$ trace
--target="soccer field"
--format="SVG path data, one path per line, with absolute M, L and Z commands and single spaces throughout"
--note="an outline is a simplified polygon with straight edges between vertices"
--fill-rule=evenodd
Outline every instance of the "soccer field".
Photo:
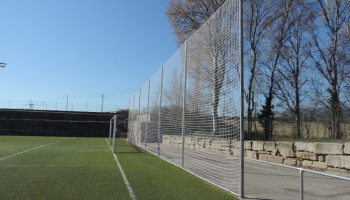
M 126 186 L 119 168 L 105 138 L 79 138 L 57 137 L 0 136 L 0 199 L 132 199 Z M 235 199 L 232 195 L 222 190 L 147 152 L 139 153 L 124 140 L 117 140 L 116 147 L 116 155 L 137 199 Z

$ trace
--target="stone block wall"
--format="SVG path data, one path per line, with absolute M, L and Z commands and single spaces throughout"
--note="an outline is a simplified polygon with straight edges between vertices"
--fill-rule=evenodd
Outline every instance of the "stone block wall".
M 277 163 L 306 168 L 312 168 L 324 170 L 331 170 L 345 172 L 350 172 L 350 142 L 340 143 L 323 143 L 317 142 L 313 143 L 305 142 L 276 142 L 254 141 L 244 141 L 245 156 L 251 158 Z M 227 140 L 202 136 L 186 136 L 184 139 L 185 148 L 219 154 L 234 155 L 238 156 L 240 146 L 239 141 L 233 140 Z M 162 143 L 182 147 L 182 137 L 178 135 L 162 135 Z
M 317 142 L 313 143 L 303 142 L 275 142 L 253 141 L 245 141 L 245 144 L 250 143 L 252 145 L 245 145 L 245 156 L 248 157 L 272 162 L 301 167 L 314 168 L 332 170 L 348 172 L 350 169 L 350 142 L 342 143 L 323 143 Z M 263 146 L 263 149 L 259 148 L 253 148 L 259 146 Z

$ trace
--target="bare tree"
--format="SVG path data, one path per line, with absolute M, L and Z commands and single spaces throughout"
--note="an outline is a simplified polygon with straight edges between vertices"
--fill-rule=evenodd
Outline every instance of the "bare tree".
M 326 33 L 326 37 L 320 36 L 319 31 L 315 30 L 313 34 L 313 41 L 311 45 L 315 48 L 314 52 L 310 50 L 310 54 L 315 66 L 316 71 L 325 79 L 328 85 L 327 90 L 328 95 L 322 93 L 323 104 L 330 108 L 331 116 L 331 134 L 333 138 L 341 138 L 340 126 L 341 112 L 341 101 L 340 96 L 344 81 L 344 76 L 349 70 L 345 61 L 346 61 L 348 45 L 341 36 L 341 32 L 345 29 L 344 25 L 349 11 L 350 4 L 350 0 L 316 0 L 322 24 L 322 31 Z
M 168 10 L 165 12 L 178 40 L 178 45 L 180 45 L 194 33 L 201 28 L 202 32 L 198 32 L 195 38 L 193 38 L 188 45 L 192 55 L 202 55 L 200 60 L 196 59 L 190 60 L 188 65 L 192 67 L 194 73 L 189 73 L 194 79 L 201 80 L 197 73 L 200 67 L 200 70 L 206 70 L 209 72 L 207 81 L 211 86 L 212 99 L 211 106 L 212 110 L 213 130 L 214 135 L 220 134 L 219 127 L 219 123 L 218 108 L 220 100 L 221 91 L 225 78 L 228 79 L 225 75 L 227 71 L 228 62 L 226 58 L 230 52 L 227 49 L 231 46 L 227 42 L 227 37 L 232 37 L 231 34 L 230 24 L 227 23 L 229 19 L 223 19 L 220 13 L 214 16 L 215 18 L 205 24 L 204 28 L 202 26 L 225 1 L 226 0 L 187 0 L 183 1 L 177 0 L 170 0 Z
M 170 23 L 177 38 L 177 43 L 179 48 L 195 31 L 199 29 L 226 0 L 170 0 L 168 7 L 165 13 L 168 19 L 169 23 Z
M 246 35 L 246 39 L 249 46 L 248 57 L 249 55 L 249 62 L 250 74 L 248 82 L 247 90 L 245 94 L 247 105 L 247 118 L 248 128 L 247 130 L 249 139 L 251 137 L 253 118 L 253 112 L 255 108 L 255 102 L 253 90 L 257 71 L 259 66 L 258 61 L 260 57 L 261 52 L 265 46 L 264 41 L 267 35 L 267 29 L 271 24 L 275 18 L 275 12 L 277 11 L 276 0 L 245 0 L 244 15 L 244 31 Z
M 171 60 L 168 61 L 164 66 L 163 80 L 162 99 L 162 108 L 161 106 L 162 120 L 161 118 L 163 124 L 167 124 L 167 128 L 172 128 L 172 132 L 169 134 L 181 134 L 182 117 L 183 99 L 183 75 L 181 67 L 181 62 L 177 62 L 180 60 L 180 56 L 173 56 Z
M 314 19 L 314 14 L 311 6 L 309 6 L 306 0 L 300 0 L 296 5 L 289 15 L 287 23 L 291 23 L 288 36 L 285 42 L 285 46 L 281 54 L 281 63 L 277 69 L 278 77 L 276 83 L 277 89 L 276 95 L 281 101 L 285 102 L 289 110 L 293 112 L 295 119 L 296 138 L 301 138 L 301 108 L 300 104 L 304 97 L 302 93 L 302 90 L 306 83 L 307 79 L 304 75 L 307 73 L 307 64 L 309 56 L 308 56 L 306 47 L 308 43 L 308 33 L 310 33 L 310 29 L 313 25 Z
M 265 135 L 265 140 L 269 140 L 273 131 L 273 110 L 274 106 L 272 102 L 275 94 L 276 84 L 276 79 L 277 69 L 281 61 L 282 53 L 284 49 L 287 38 L 288 39 L 291 27 L 293 26 L 297 19 L 291 19 L 291 14 L 298 4 L 300 0 L 281 0 L 276 2 L 277 6 L 278 6 L 278 10 L 275 14 L 277 18 L 269 28 L 269 42 L 267 46 L 265 57 L 264 66 L 261 70 L 264 78 L 260 81 L 265 82 L 266 87 L 264 90 L 265 104 L 261 107 L 263 107 L 260 114 L 258 114 L 259 120 L 264 129 Z
M 344 33 L 345 37 L 350 40 L 350 8 L 348 8 L 348 10 L 345 15 L 346 15 L 345 17 L 344 24 L 345 28 Z

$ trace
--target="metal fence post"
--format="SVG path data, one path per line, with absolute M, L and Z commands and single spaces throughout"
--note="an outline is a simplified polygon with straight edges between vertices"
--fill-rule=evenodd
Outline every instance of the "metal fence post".
M 142 142 L 141 140 L 142 138 L 141 133 L 142 135 L 141 130 L 140 124 L 141 112 L 141 106 L 140 108 L 141 100 L 141 89 L 140 87 L 139 94 L 139 103 L 138 108 L 139 112 L 138 110 L 137 123 L 137 128 L 138 126 L 137 130 L 138 134 L 137 132 L 137 138 L 136 145 L 138 145 L 140 139 L 140 142 Z
M 241 66 L 240 71 L 240 104 L 241 108 L 240 113 L 240 188 L 239 193 L 240 191 L 240 197 L 243 198 L 244 196 L 244 69 L 243 44 L 243 0 L 240 0 L 239 4 L 240 16 L 240 62 Z
M 115 145 L 116 141 L 115 142 L 116 138 L 116 123 L 117 115 L 114 115 L 114 119 L 113 132 L 113 148 L 112 146 L 113 150 L 113 153 L 115 153 L 115 147 L 116 143 Z
M 133 111 L 132 104 L 133 98 L 131 98 L 129 104 L 129 108 L 128 123 L 128 127 L 127 140 L 130 141 L 130 136 L 132 128 L 131 125 L 132 125 L 131 121 L 132 123 L 132 117 Z
M 160 101 L 159 106 L 158 121 L 159 121 L 158 128 L 158 156 L 160 156 L 160 136 L 161 120 L 161 112 L 162 100 L 162 96 L 163 80 L 163 72 L 164 68 L 162 64 L 161 71 L 161 77 L 160 92 Z
M 146 121 L 146 125 L 145 140 L 145 150 L 147 146 L 147 144 L 148 126 L 148 122 L 150 119 L 149 106 L 150 90 L 150 80 L 149 78 L 148 90 L 147 105 L 147 113 L 146 117 L 147 115 Z
M 135 127 L 134 121 L 135 109 L 135 95 L 134 93 L 133 100 L 133 108 L 132 117 L 132 121 L 128 123 L 132 123 L 132 129 L 131 133 L 132 131 L 131 137 L 132 135 L 131 140 L 133 140 L 129 142 L 133 142 L 131 143 L 135 144 L 135 138 L 134 134 L 135 135 L 134 131 Z
M 184 151 L 185 134 L 184 136 L 185 128 L 185 124 L 184 126 L 185 120 L 185 114 L 186 96 L 186 84 L 187 66 L 187 41 L 185 41 L 185 59 L 184 70 L 183 89 L 183 96 L 182 119 L 182 155 L 181 166 L 184 167 Z
M 304 190 L 303 177 L 304 169 L 301 168 L 300 171 L 300 188 L 301 186 L 300 191 L 300 199 L 303 200 L 304 198 L 303 199 L 304 195 L 303 197 Z

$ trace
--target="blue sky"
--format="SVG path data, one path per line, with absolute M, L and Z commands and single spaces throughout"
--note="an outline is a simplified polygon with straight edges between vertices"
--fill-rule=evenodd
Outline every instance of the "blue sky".
M 164 13 L 168 4 L 167 0 L 72 0 L 30 0 L 0 0 L 0 27 L 0 62 L 7 62 L 7 67 L 0 69 L 0 108 L 26 107 L 31 99 L 37 109 L 40 105 L 49 109 L 65 109 L 68 94 L 68 110 L 96 110 L 101 107 L 102 97 L 104 93 L 104 111 L 109 111 L 118 108 L 127 108 L 131 97 L 177 50 L 175 37 Z

